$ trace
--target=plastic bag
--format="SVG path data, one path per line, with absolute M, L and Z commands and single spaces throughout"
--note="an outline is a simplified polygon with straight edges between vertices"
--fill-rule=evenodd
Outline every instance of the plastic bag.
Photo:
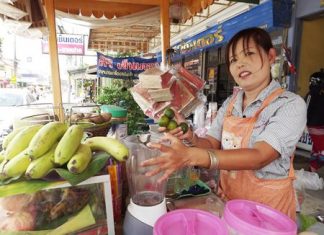
M 295 173 L 296 179 L 294 182 L 294 186 L 296 190 L 301 190 L 305 189 L 314 190 L 322 190 L 324 186 L 323 178 L 320 178 L 318 174 L 314 172 L 304 171 L 306 170 L 302 169 L 300 170 L 296 170 Z
M 207 101 L 206 96 L 202 95 L 204 94 L 199 94 L 199 97 L 203 102 L 195 109 L 193 123 L 195 129 L 202 128 L 206 127 L 205 126 L 205 117 L 206 109 L 205 102 Z
M 131 88 L 130 91 L 134 99 L 141 109 L 149 118 L 157 119 L 162 115 L 164 110 L 168 107 L 173 107 L 186 117 L 190 115 L 201 102 L 197 97 L 198 91 L 203 89 L 205 82 L 194 74 L 192 74 L 183 67 L 173 67 L 167 71 L 160 68 L 149 69 L 140 74 L 139 75 L 139 83 Z

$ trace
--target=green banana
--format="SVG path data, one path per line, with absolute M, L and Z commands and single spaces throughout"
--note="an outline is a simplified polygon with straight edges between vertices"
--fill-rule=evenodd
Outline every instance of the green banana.
M 23 128 L 19 128 L 15 129 L 6 136 L 4 138 L 2 144 L 2 149 L 4 149 L 5 150 L 12 139 L 21 131 L 26 127 L 21 127 Z
M 92 153 L 89 145 L 81 144 L 80 145 L 76 152 L 69 161 L 67 165 L 68 170 L 72 173 L 77 174 L 78 174 L 84 171 L 90 162 L 92 158 Z
M 67 129 L 67 124 L 58 122 L 52 122 L 45 124 L 37 133 L 32 139 L 27 149 L 27 153 L 30 157 L 33 160 L 38 158 L 47 152 L 64 134 Z
M 3 173 L 7 178 L 19 176 L 25 173 L 25 172 L 29 165 L 31 161 L 29 157 L 26 153 L 26 150 L 19 153 L 19 154 L 10 160 L 9 161 L 4 167 L 3 169 Z
M 123 161 L 127 159 L 128 157 L 128 149 L 123 143 L 116 139 L 111 138 L 107 137 L 97 136 L 96 137 L 88 138 L 84 143 L 90 146 L 90 147 L 92 151 L 99 150 L 107 152 L 109 154 L 117 160 L 119 161 Z
M 29 165 L 27 169 L 25 174 L 27 178 L 35 179 L 39 179 L 42 178 L 47 175 L 50 170 L 55 167 L 54 160 L 54 154 L 57 144 L 54 144 L 51 149 L 42 156 L 37 159 L 33 160 Z
M 71 125 L 65 133 L 62 138 L 59 142 L 54 154 L 54 162 L 57 164 L 62 165 L 70 160 L 73 154 L 75 153 L 79 146 L 83 137 L 83 129 L 81 126 L 77 125 Z
M 5 156 L 5 160 L 10 160 L 14 157 L 27 148 L 32 139 L 36 134 L 42 127 L 43 125 L 38 124 L 36 125 L 28 126 L 22 130 L 16 135 L 14 137 L 9 143 L 6 149 Z

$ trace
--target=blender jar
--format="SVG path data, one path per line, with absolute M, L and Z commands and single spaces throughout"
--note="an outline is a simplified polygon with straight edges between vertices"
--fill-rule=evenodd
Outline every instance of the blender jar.
M 144 167 L 140 166 L 141 162 L 155 157 L 159 155 L 159 150 L 151 149 L 139 141 L 138 136 L 135 135 L 127 137 L 124 141 L 129 149 L 129 157 L 126 163 L 127 176 L 128 180 L 132 202 L 140 206 L 154 206 L 161 203 L 164 200 L 166 188 L 166 181 L 158 183 L 158 179 L 164 174 L 162 173 L 152 176 L 145 176 L 146 173 L 155 167 Z

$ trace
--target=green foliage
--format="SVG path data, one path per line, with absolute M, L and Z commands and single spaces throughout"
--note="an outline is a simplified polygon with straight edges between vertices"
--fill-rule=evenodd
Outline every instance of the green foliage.
M 134 85 L 132 80 L 124 80 L 114 79 L 111 87 L 104 87 L 101 91 L 98 97 L 97 102 L 101 104 L 105 104 L 116 105 L 125 108 L 128 112 L 127 116 L 128 134 L 130 135 L 135 134 L 141 131 L 140 128 L 140 123 L 145 124 L 145 116 L 143 112 L 137 104 L 133 98 L 128 88 Z

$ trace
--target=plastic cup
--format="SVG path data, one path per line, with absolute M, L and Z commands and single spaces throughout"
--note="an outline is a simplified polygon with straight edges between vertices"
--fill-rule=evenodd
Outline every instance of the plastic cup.
M 218 217 L 210 213 L 201 210 L 193 209 L 178 209 L 163 215 L 156 222 L 153 229 L 153 235 L 197 235 L 201 234 L 206 235 L 226 235 L 228 234 L 226 226 L 224 222 Z
M 272 208 L 263 204 L 246 200 L 232 200 L 227 202 L 225 206 L 223 218 L 228 227 L 230 234 L 241 235 L 263 235 L 267 234 L 276 235 L 297 235 L 297 224 L 287 216 L 279 211 Z

